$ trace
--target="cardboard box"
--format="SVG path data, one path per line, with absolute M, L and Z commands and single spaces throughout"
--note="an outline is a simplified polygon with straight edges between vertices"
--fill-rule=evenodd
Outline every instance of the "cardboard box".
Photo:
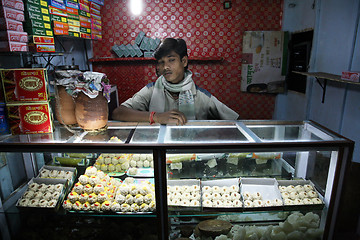
M 31 28 L 41 28 L 51 30 L 51 26 L 50 22 L 46 22 L 41 20 L 33 19 L 28 19 L 25 23 L 24 25 L 26 29 Z
M 90 9 L 89 5 L 83 4 L 84 3 L 79 3 L 79 10 L 86 11 L 84 12 L 90 13 Z
M 40 36 L 32 36 L 31 38 L 31 42 L 35 44 L 50 44 L 54 45 L 55 44 L 54 41 L 54 37 Z
M 54 14 L 50 14 L 50 17 L 51 21 L 55 21 L 65 23 L 67 23 L 67 17 L 59 16 Z
M 343 80 L 354 82 L 360 82 L 359 79 L 360 81 L 360 71 L 343 71 L 341 77 L 342 81 Z
M 29 44 L 29 50 L 32 52 L 55 52 L 55 45 L 51 44 Z
M 102 35 L 98 34 L 93 34 L 92 32 L 91 37 L 91 39 L 96 40 L 102 40 Z
M 59 22 L 57 21 L 53 21 L 53 27 L 59 29 L 64 29 L 68 30 L 69 28 L 69 27 L 68 23 Z
M 51 6 L 49 6 L 49 12 L 50 14 L 54 14 L 60 16 L 67 17 L 67 14 L 66 9 L 61 9 Z
M 54 35 L 69 35 L 68 30 L 64 29 L 61 29 L 53 28 Z
M 28 48 L 27 43 L 22 42 L 4 41 L 0 41 L 0 51 L 3 52 L 24 52 L 28 51 Z
M 26 134 L 49 133 L 53 133 L 53 127 L 49 103 L 47 102 L 25 102 L 23 103 L 10 103 L 6 105 L 7 109 L 9 125 L 12 134 Z
M 10 30 L 22 32 L 24 31 L 22 22 L 6 18 L 0 18 L 0 30 Z
M 53 31 L 50 29 L 40 28 L 36 28 L 32 27 L 34 28 L 26 28 L 26 32 L 27 31 L 29 35 L 35 35 L 44 36 L 48 36 L 52 37 L 53 35 Z
M 104 5 L 104 0 L 89 0 L 89 2 L 93 2 L 98 4 L 102 6 Z
M 66 8 L 65 4 L 63 0 L 48 0 L 48 5 L 54 7 L 65 10 Z
M 76 37 L 80 37 L 80 32 L 74 32 L 69 30 L 69 36 Z
M 7 7 L 2 7 L 4 8 L 0 8 L 0 16 L 1 16 L 5 18 L 11 19 L 23 22 L 25 19 L 24 12 L 19 10 L 14 9 Z
M 80 37 L 86 39 L 91 39 L 91 34 L 85 33 L 80 33 Z
M 245 31 L 243 38 L 242 70 L 241 91 L 263 93 L 279 93 L 284 92 L 285 78 L 286 71 L 285 70 L 287 66 L 286 61 L 287 57 L 284 57 L 284 46 L 287 46 L 287 32 L 279 31 Z
M 83 10 L 79 9 L 78 12 L 80 16 L 82 16 L 86 17 L 91 18 L 91 16 L 90 12 Z
M 89 28 L 85 28 L 80 26 L 80 33 L 91 34 L 91 29 Z
M 91 18 L 101 21 L 101 16 L 93 13 L 90 13 Z
M 70 0 L 65 0 L 65 3 L 66 7 L 74 8 L 75 9 L 79 9 L 79 4 L 77 2 Z
M 25 43 L 28 42 L 28 36 L 26 32 L 21 32 L 9 30 L 5 31 L 0 31 L 0 41 L 23 42 Z
M 47 73 L 46 69 L 40 68 L 29 69 L 25 68 L 20 68 L 18 69 L 5 69 L 1 70 L 1 77 L 4 91 L 5 99 L 7 103 L 11 102 L 22 101 L 48 101 Z
M 19 10 L 24 11 L 24 4 L 22 0 L 1 0 L 1 5 L 7 7 L 13 8 Z

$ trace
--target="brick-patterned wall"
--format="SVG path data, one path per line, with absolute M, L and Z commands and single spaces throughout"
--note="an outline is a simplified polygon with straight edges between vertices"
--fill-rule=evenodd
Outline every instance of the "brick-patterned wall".
M 208 57 L 213 58 L 223 58 L 224 61 L 201 62 L 195 61 L 190 62 L 189 69 L 195 73 L 194 79 L 197 85 L 208 90 L 221 101 L 239 113 L 242 119 L 271 119 L 274 109 L 275 95 L 265 94 L 253 94 L 240 92 L 241 76 L 242 37 L 244 31 L 267 30 L 281 30 L 281 24 L 283 4 L 283 0 L 232 0 L 232 8 L 224 9 L 222 0 L 144 0 L 145 6 L 143 14 L 137 17 L 131 16 L 127 5 L 129 1 L 111 0 L 105 0 L 105 4 L 102 8 L 102 14 L 103 40 L 93 42 L 94 58 L 109 57 L 115 57 L 110 48 L 115 44 L 134 44 L 135 39 L 140 31 L 145 32 L 147 37 L 163 39 L 167 37 L 182 38 L 188 43 L 188 53 L 190 58 Z M 123 102 L 148 83 L 156 80 L 155 70 L 152 62 L 146 61 L 112 62 L 93 62 L 94 71 L 103 72 L 107 74 L 112 84 L 117 84 L 119 92 L 119 101 Z

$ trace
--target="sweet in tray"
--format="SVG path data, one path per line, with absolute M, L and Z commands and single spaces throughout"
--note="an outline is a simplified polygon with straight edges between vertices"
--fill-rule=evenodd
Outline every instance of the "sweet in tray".
M 63 179 L 44 179 L 34 178 L 29 181 L 27 190 L 25 192 L 22 196 L 18 201 L 16 207 L 33 208 L 48 208 L 57 209 L 58 203 L 62 199 L 64 191 L 65 191 L 66 187 L 67 180 Z
M 68 195 L 66 200 L 63 203 L 64 209 L 71 211 L 82 211 L 111 212 L 133 213 L 136 212 L 151 212 L 155 210 L 154 185 L 147 181 L 142 181 L 141 183 L 137 183 L 134 178 L 128 177 L 123 182 L 106 174 L 103 171 L 95 169 L 97 168 L 92 166 L 86 169 L 85 174 L 80 176 L 78 181 Z

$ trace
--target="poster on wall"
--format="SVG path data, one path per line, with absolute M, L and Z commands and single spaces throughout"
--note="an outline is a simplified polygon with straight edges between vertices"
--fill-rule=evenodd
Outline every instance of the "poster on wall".
M 241 84 L 241 91 L 256 93 L 283 93 L 285 88 L 285 78 L 287 63 L 287 53 L 288 33 L 281 31 L 244 31 L 243 46 Z

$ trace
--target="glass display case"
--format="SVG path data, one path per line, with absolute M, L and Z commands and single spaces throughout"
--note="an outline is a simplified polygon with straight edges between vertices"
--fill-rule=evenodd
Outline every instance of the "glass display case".
M 1 183 L 0 221 L 3 239 L 15 238 L 21 228 L 22 237 L 32 237 L 47 234 L 66 236 L 70 239 L 77 237 L 114 237 L 120 230 L 131 239 L 257 239 L 261 236 L 266 239 L 332 239 L 335 221 L 338 210 L 343 178 L 352 156 L 353 142 L 310 121 L 298 122 L 262 121 L 190 121 L 184 126 L 135 123 L 109 122 L 107 131 L 91 133 L 78 128 L 69 128 L 56 124 L 53 134 L 15 135 L 2 136 L 0 145 L 1 155 L 0 167 Z M 53 192 L 60 183 L 61 189 L 53 201 L 48 190 L 38 193 L 44 186 Z

